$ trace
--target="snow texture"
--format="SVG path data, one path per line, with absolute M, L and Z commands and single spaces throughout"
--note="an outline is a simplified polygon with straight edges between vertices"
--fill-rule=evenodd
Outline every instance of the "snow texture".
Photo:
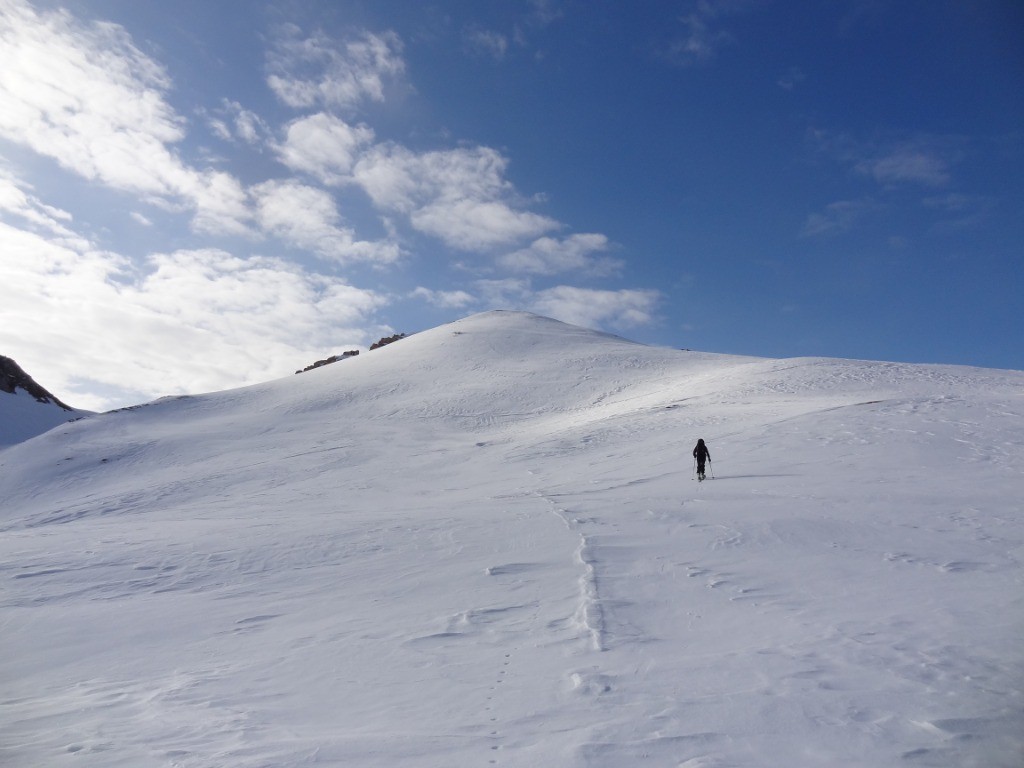
M 754 359 L 653 348 L 527 314 L 495 311 L 439 327 L 337 365 L 245 389 L 170 399 L 77 421 L 0 452 L 0 628 L 0 765 L 28 767 L 517 766 L 726 768 L 811 766 L 1019 768 L 1024 762 L 1024 516 L 1024 372 L 825 359 Z M 692 447 L 703 436 L 712 453 L 707 482 L 693 481 Z
M 69 421 L 91 415 L 91 412 L 75 409 L 65 410 L 53 402 L 39 402 L 23 389 L 17 389 L 12 393 L 0 391 L 0 449 L 22 442 Z

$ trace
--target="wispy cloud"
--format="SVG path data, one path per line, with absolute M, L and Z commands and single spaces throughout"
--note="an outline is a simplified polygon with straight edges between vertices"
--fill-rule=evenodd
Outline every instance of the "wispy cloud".
M 714 58 L 722 48 L 735 42 L 735 37 L 722 25 L 721 18 L 740 10 L 745 4 L 737 0 L 697 0 L 688 4 L 688 10 L 678 18 L 679 30 L 663 50 L 661 55 L 668 61 L 679 66 L 691 66 L 704 63 Z
M 886 187 L 913 185 L 932 187 L 944 186 L 952 180 L 951 167 L 960 153 L 958 138 L 927 135 L 874 138 L 861 138 L 844 133 L 824 130 L 812 130 L 809 135 L 812 146 L 821 154 L 849 167 L 857 175 L 869 178 Z
M 791 67 L 777 81 L 778 86 L 783 89 L 789 91 L 793 91 L 806 80 L 806 76 L 802 70 L 796 67 Z
M 877 207 L 876 203 L 869 199 L 836 201 L 826 206 L 824 211 L 811 214 L 807 219 L 801 232 L 802 237 L 811 237 L 837 234 L 850 231 L 866 214 Z
M 226 141 L 240 141 L 258 149 L 268 142 L 272 132 L 270 126 L 256 113 L 243 107 L 240 103 L 227 99 L 222 99 L 222 106 L 207 118 L 210 126 L 216 136 Z
M 586 327 L 599 328 L 630 328 L 652 323 L 662 296 L 659 291 L 630 289 L 614 290 L 593 289 L 562 285 L 536 291 L 528 278 L 508 278 L 499 280 L 480 280 L 475 283 L 483 304 L 495 308 L 522 309 Z
M 87 243 L 69 228 L 73 216 L 68 212 L 46 204 L 33 194 L 31 186 L 17 178 L 4 168 L 0 167 L 0 218 L 15 217 L 35 231 L 56 237 L 72 246 L 82 247 Z
M 420 286 L 410 293 L 411 297 L 425 300 L 430 304 L 438 307 L 459 309 L 471 306 L 478 301 L 474 296 L 462 290 L 435 290 Z
M 935 192 L 955 184 L 952 169 L 962 151 L 960 138 L 930 135 L 890 136 L 862 138 L 847 133 L 813 129 L 809 134 L 810 144 L 820 156 L 844 169 L 849 178 L 856 179 L 860 193 L 864 191 L 862 180 L 867 180 L 873 188 L 865 195 L 831 203 L 823 211 L 809 215 L 801 232 L 804 237 L 844 233 L 859 227 L 870 212 L 886 209 L 894 211 L 909 203 L 918 209 L 938 209 L 934 202 L 938 200 L 955 201 L 961 199 L 954 192 L 940 198 Z M 902 242 L 901 235 L 891 234 L 890 242 Z M 914 200 L 922 191 L 927 189 L 929 196 Z
M 870 177 L 883 185 L 908 184 L 919 184 L 936 187 L 945 185 L 951 180 L 947 161 L 934 152 L 923 147 L 910 145 L 889 150 L 880 155 L 862 160 L 855 165 L 855 170 L 859 173 Z
M 405 71 L 402 42 L 394 32 L 375 33 L 366 31 L 348 40 L 336 40 L 321 32 L 304 37 L 300 28 L 286 24 L 268 57 L 268 84 L 282 102 L 293 108 L 308 108 L 318 106 L 346 110 L 352 109 L 365 100 L 383 102 L 386 83 L 400 77 Z
M 533 22 L 543 26 L 551 23 L 563 17 L 564 13 L 560 6 L 559 0 L 530 0 L 529 4 L 532 8 L 530 18 Z
M 463 34 L 464 46 L 468 52 L 477 56 L 491 59 L 495 61 L 500 61 L 504 59 L 509 47 L 508 37 L 498 32 L 473 27 L 465 30 Z
M 505 278 L 501 279 L 485 279 L 476 281 L 475 286 L 480 296 L 481 303 L 488 307 L 493 308 L 525 309 L 529 301 L 533 297 L 534 293 L 531 281 L 527 278 Z

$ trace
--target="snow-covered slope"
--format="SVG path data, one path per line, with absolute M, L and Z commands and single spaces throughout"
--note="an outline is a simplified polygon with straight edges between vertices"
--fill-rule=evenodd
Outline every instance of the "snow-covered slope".
M 38 384 L 10 358 L 0 356 L 0 450 L 40 434 L 68 421 L 90 415 L 91 412 L 78 410 L 66 405 Z
M 1024 518 L 1024 373 L 820 359 L 760 360 L 651 348 L 527 314 L 496 311 L 433 329 L 351 360 L 257 387 L 158 402 L 75 422 L 0 453 L 0 627 L 0 764 L 7 766 L 679 766 L 1020 766 L 1023 755 Z M 690 451 L 699 436 L 709 443 L 715 480 L 693 481 Z

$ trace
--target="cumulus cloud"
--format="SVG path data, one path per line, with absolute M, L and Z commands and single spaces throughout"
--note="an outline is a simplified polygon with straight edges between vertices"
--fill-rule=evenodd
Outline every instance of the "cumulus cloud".
M 496 150 L 486 147 L 462 148 L 450 150 L 416 153 L 400 145 L 390 143 L 375 146 L 360 158 L 353 170 L 354 179 L 380 208 L 406 214 L 414 228 L 461 250 L 488 249 L 535 237 L 560 226 L 554 219 L 520 209 L 516 204 L 514 189 L 504 176 L 508 161 Z
M 312 252 L 324 258 L 340 262 L 367 261 L 383 264 L 394 262 L 401 255 L 398 246 L 390 241 L 375 242 L 358 240 L 353 229 L 341 225 L 341 218 L 334 200 L 327 191 L 292 181 L 275 181 L 263 182 L 252 189 L 252 196 L 255 201 L 257 223 L 263 231 L 280 239 L 291 246 Z
M 572 235 L 563 239 L 548 237 L 539 238 L 526 248 L 504 255 L 498 259 L 499 265 L 511 271 L 539 275 L 551 275 L 564 272 L 575 272 L 598 276 L 605 276 L 616 273 L 622 268 L 622 262 L 611 258 L 595 258 L 591 254 L 607 251 L 610 246 L 607 236 L 595 233 Z
M 436 236 L 447 244 L 465 251 L 488 249 L 534 236 L 558 225 L 552 220 L 539 214 L 516 210 L 503 201 L 438 199 L 414 212 L 410 219 L 413 226 L 424 233 Z
M 377 208 L 387 215 L 400 214 L 413 229 L 462 251 L 488 251 L 518 245 L 561 227 L 558 221 L 529 210 L 505 176 L 508 160 L 501 153 L 489 147 L 467 147 L 418 153 L 396 142 L 375 143 L 375 132 L 367 125 L 353 125 L 332 111 L 353 111 L 366 101 L 383 101 L 386 83 L 405 74 L 401 40 L 393 33 L 363 32 L 347 40 L 336 40 L 319 33 L 305 37 L 297 27 L 287 26 L 268 58 L 268 83 L 282 102 L 295 108 L 321 108 L 321 112 L 300 118 L 287 125 L 283 141 L 274 145 L 279 160 L 288 167 L 332 186 L 355 185 L 363 189 Z M 477 30 L 467 34 L 467 39 L 478 49 L 500 58 L 508 46 L 505 37 Z
M 293 264 L 270 258 L 241 258 L 216 249 L 187 250 L 151 255 L 140 267 L 116 253 L 71 248 L 31 232 L 0 223 L 0 305 L 5 306 L 6 351 L 71 405 L 98 410 L 165 395 L 220 390 L 290 374 L 298 367 L 341 346 L 370 341 L 360 328 L 387 300 L 381 294 L 351 286 L 337 277 L 306 271 Z
M 372 144 L 375 132 L 365 125 L 353 126 L 330 114 L 319 113 L 290 122 L 285 129 L 285 139 L 275 149 L 281 162 L 292 170 L 308 174 L 328 185 L 338 185 L 351 180 L 351 172 L 356 159 L 362 148 Z
M 40 12 L 18 0 L 7 0 L 0 8 L 0 47 L 5 51 L 5 63 L 0 69 L 0 136 L 54 160 L 69 171 L 112 188 L 166 201 L 182 202 L 195 211 L 195 225 L 200 231 L 238 233 L 246 229 L 247 210 L 241 185 L 226 173 L 197 170 L 186 165 L 170 147 L 185 137 L 185 122 L 163 98 L 172 82 L 163 68 L 139 50 L 123 27 L 110 23 L 81 24 L 66 11 Z
M 268 85 L 282 102 L 293 108 L 308 108 L 316 106 L 346 110 L 355 107 L 365 100 L 383 102 L 386 82 L 402 75 L 405 70 L 401 40 L 394 32 L 374 33 L 366 31 L 347 41 L 336 40 L 320 32 L 304 38 L 299 27 L 287 24 L 268 57 Z

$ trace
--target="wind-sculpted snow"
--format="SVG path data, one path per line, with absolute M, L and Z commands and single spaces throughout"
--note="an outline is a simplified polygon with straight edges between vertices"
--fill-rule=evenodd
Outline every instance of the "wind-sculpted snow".
M 247 389 L 174 399 L 78 421 L 0 452 L 0 627 L 0 764 L 7 766 L 388 766 L 666 766 L 696 768 L 804 766 L 1020 766 L 1024 757 L 1024 596 L 1023 592 L 1024 373 L 824 359 L 766 360 L 656 349 L 526 314 L 489 313 L 431 330 L 344 362 Z M 691 449 L 702 436 L 713 453 L 707 482 L 694 481 Z

